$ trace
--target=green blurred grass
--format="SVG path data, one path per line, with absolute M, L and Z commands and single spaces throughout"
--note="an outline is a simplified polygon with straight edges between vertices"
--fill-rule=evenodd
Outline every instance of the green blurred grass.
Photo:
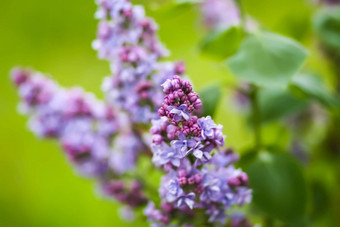
M 49 0 L 1 0 L 0 8 L 0 128 L 0 226 L 144 226 L 141 222 L 126 224 L 117 216 L 117 206 L 96 196 L 93 183 L 75 175 L 56 143 L 37 139 L 28 131 L 26 125 L 27 119 L 17 113 L 16 108 L 18 100 L 16 92 L 7 77 L 11 67 L 18 65 L 31 66 L 40 71 L 49 73 L 62 85 L 67 87 L 78 85 L 103 97 L 100 91 L 101 79 L 109 73 L 109 67 L 106 62 L 97 60 L 96 52 L 91 49 L 91 43 L 95 36 L 97 22 L 93 16 L 96 8 L 94 1 L 74 0 L 70 1 L 64 0 L 53 1 Z M 216 80 L 226 83 L 234 83 L 233 79 L 228 71 L 220 66 L 199 57 L 196 47 L 203 34 L 200 22 L 194 9 L 179 15 L 161 15 L 150 11 L 160 25 L 160 36 L 172 53 L 170 60 L 185 60 L 187 64 L 188 74 L 197 89 Z M 310 32 L 309 18 L 313 9 L 303 0 L 281 0 L 277 1 L 263 0 L 246 0 L 246 7 L 252 16 L 264 24 L 266 28 L 291 36 L 314 48 L 313 40 L 308 39 Z M 232 107 L 231 101 L 226 97 L 221 101 L 217 116 L 217 122 L 223 124 L 227 139 L 227 145 L 241 150 L 252 144 L 252 137 L 244 119 Z M 274 133 L 279 126 L 272 126 L 265 128 L 266 140 L 284 143 L 288 136 L 286 132 Z M 313 63 L 325 61 L 318 55 L 309 60 L 310 67 L 327 75 L 328 66 Z M 226 95 L 230 94 L 230 89 L 225 87 L 224 91 Z

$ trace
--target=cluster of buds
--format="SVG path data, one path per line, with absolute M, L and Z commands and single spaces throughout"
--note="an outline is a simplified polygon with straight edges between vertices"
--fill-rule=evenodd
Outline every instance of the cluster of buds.
M 132 181 L 127 183 L 128 182 L 117 180 L 110 180 L 106 181 L 103 181 L 100 185 L 100 189 L 102 192 L 102 194 L 110 198 L 112 197 L 116 199 L 116 200 L 133 208 L 139 207 L 145 205 L 148 201 L 146 197 L 144 196 L 142 192 L 143 188 L 141 183 L 135 180 Z
M 163 96 L 159 85 L 176 74 L 180 75 L 184 73 L 185 69 L 183 62 L 172 63 L 170 62 L 163 63 L 157 62 L 162 58 L 168 55 L 168 51 L 163 46 L 160 42 L 157 36 L 157 24 L 150 18 L 145 17 L 144 9 L 140 6 L 134 6 L 129 0 L 98 0 L 99 9 L 96 15 L 100 22 L 98 32 L 98 38 L 93 42 L 93 46 L 99 53 L 99 57 L 110 61 L 113 76 L 105 78 L 103 85 L 103 89 L 106 94 L 108 101 L 116 107 L 128 112 L 132 121 L 138 123 L 149 123 L 151 119 L 156 118 L 156 110 L 158 109 Z
M 164 101 L 159 110 L 161 118 L 153 121 L 153 125 L 150 131 L 153 135 L 153 161 L 155 165 L 163 169 L 167 174 L 161 179 L 160 194 L 163 203 L 172 209 L 164 209 L 163 205 L 158 211 L 153 204 L 149 204 L 145 212 L 149 219 L 161 225 L 168 224 L 167 220 L 176 220 L 182 223 L 197 225 L 205 225 L 209 223 L 225 223 L 227 217 L 226 212 L 233 205 L 243 205 L 251 201 L 251 192 L 248 188 L 248 178 L 246 174 L 232 165 L 239 158 L 229 149 L 223 149 L 225 137 L 223 134 L 221 125 L 216 125 L 210 116 L 199 118 L 194 114 L 200 112 L 201 102 L 197 94 L 192 91 L 192 87 L 189 81 L 183 80 L 176 76 L 172 80 L 168 80 L 162 85 L 165 96 Z M 183 212 L 192 217 L 192 223 L 186 219 L 180 220 Z

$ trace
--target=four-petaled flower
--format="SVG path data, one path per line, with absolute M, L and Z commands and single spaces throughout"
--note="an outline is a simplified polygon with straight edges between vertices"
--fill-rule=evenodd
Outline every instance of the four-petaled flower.
M 191 209 L 195 208 L 194 207 L 195 199 L 195 193 L 191 192 L 189 194 L 181 196 L 178 198 L 177 203 L 176 202 L 177 207 L 181 207 L 185 205 L 189 207 Z
M 182 118 L 186 120 L 188 120 L 190 119 L 190 115 L 187 111 L 187 105 L 183 104 L 178 107 L 173 106 L 169 106 L 168 109 L 170 112 L 170 114 L 173 114 L 173 118 L 175 122 L 179 122 Z
M 179 151 L 179 154 L 181 158 L 185 157 L 191 150 L 192 149 L 187 150 L 189 149 L 187 148 L 193 148 L 197 143 L 198 142 L 193 139 L 187 139 L 181 132 L 178 136 L 179 140 L 177 140 L 171 141 L 171 145 L 175 150 Z
M 210 138 L 208 139 L 213 139 L 214 137 L 214 129 L 218 128 L 217 127 L 217 126 L 211 118 L 210 116 L 206 116 L 208 117 L 198 119 L 198 123 L 201 128 L 202 138 L 205 139 Z

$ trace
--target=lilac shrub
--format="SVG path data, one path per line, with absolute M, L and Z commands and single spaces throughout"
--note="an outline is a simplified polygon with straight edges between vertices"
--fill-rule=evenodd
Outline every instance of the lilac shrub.
M 172 80 L 168 79 L 162 86 L 166 95 L 159 110 L 160 120 L 153 120 L 153 125 L 150 131 L 153 135 L 153 143 L 152 147 L 154 164 L 165 171 L 166 175 L 162 177 L 161 184 L 159 191 L 162 199 L 162 205 L 157 209 L 153 203 L 149 203 L 145 213 L 151 222 L 167 225 L 173 220 L 177 220 L 178 224 L 184 224 L 205 225 L 209 223 L 225 223 L 227 217 L 226 213 L 233 204 L 241 206 L 251 201 L 251 191 L 248 187 L 248 179 L 246 174 L 232 165 L 238 158 L 230 149 L 224 150 L 225 137 L 222 131 L 222 125 L 216 125 L 210 116 L 198 118 L 196 114 L 200 112 L 202 103 L 198 95 L 193 91 L 191 83 L 176 76 Z

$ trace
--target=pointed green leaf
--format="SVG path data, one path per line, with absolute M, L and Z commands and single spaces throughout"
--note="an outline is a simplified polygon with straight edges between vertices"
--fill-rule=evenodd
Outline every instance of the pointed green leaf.
M 274 33 L 263 32 L 251 35 L 242 42 L 236 54 L 226 61 L 227 65 L 235 76 L 241 79 L 260 86 L 267 87 L 286 87 L 292 77 L 301 67 L 306 59 L 307 53 L 306 49 L 298 43 L 291 39 Z
M 298 97 L 303 98 L 308 98 L 317 100 L 324 105 L 328 107 L 340 107 L 340 99 L 338 98 L 329 91 L 327 89 L 320 80 L 320 79 L 315 76 L 309 75 L 299 75 L 294 77 L 293 78 L 290 87 L 291 92 Z
M 229 57 L 236 52 L 242 40 L 243 36 L 243 34 L 239 27 L 233 26 L 223 30 L 216 31 L 208 35 L 202 43 L 200 47 L 201 55 L 206 56 L 215 60 L 223 60 Z
M 325 44 L 331 51 L 340 52 L 340 7 L 334 7 L 330 8 L 326 8 L 322 10 L 319 11 L 315 16 L 313 22 L 313 26 L 323 44 Z
M 285 222 L 296 222 L 304 216 L 306 208 L 306 183 L 302 168 L 295 158 L 288 153 L 276 154 L 272 154 L 265 152 L 261 152 L 256 160 L 250 166 L 247 171 L 249 176 L 250 186 L 253 190 L 253 204 L 260 210 L 270 217 L 279 219 Z
M 289 90 L 273 89 L 263 89 L 260 93 L 260 109 L 263 121 L 264 122 L 268 122 L 282 118 L 298 112 L 307 107 L 308 106 L 308 102 L 297 98 L 290 93 Z

